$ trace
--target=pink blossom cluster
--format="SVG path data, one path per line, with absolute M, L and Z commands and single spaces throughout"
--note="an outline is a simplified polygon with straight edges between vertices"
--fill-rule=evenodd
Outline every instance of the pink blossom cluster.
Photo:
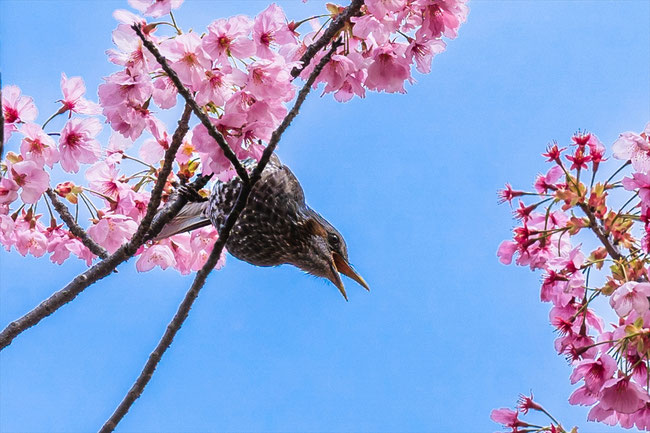
M 118 67 L 98 88 L 98 104 L 87 96 L 83 79 L 62 74 L 60 107 L 41 124 L 35 123 L 39 114 L 33 99 L 22 94 L 17 86 L 4 86 L 2 94 L 5 142 L 9 151 L 0 164 L 0 242 L 7 249 L 39 257 L 49 252 L 52 261 L 60 264 L 73 254 L 90 264 L 95 256 L 63 223 L 45 192 L 50 188 L 70 209 L 72 215 L 93 241 L 111 254 L 132 237 L 145 214 L 153 186 L 160 173 L 164 154 L 171 144 L 173 133 L 160 118 L 161 112 L 184 104 L 172 82 L 132 28 L 135 23 L 158 49 L 239 158 L 259 158 L 265 145 L 288 111 L 287 105 L 295 98 L 298 82 L 305 79 L 336 40 L 336 50 L 315 84 L 340 101 L 348 101 L 355 95 L 364 97 L 367 90 L 405 93 L 404 82 L 412 82 L 411 65 L 424 74 L 430 71 L 432 58 L 446 48 L 442 37 L 455 38 L 469 11 L 464 0 L 366 0 L 359 15 L 348 20 L 342 30 L 319 52 L 295 80 L 308 46 L 323 34 L 327 25 L 341 14 L 345 7 L 328 3 L 325 15 L 290 22 L 281 8 L 273 3 L 253 18 L 241 15 L 215 20 L 202 31 L 182 31 L 173 14 L 183 0 L 127 0 L 140 15 L 122 9 L 114 12 L 118 25 L 111 35 L 115 47 L 107 51 L 108 60 Z M 212 227 L 158 241 L 149 241 L 137 251 L 136 268 L 141 271 L 172 268 L 186 274 L 203 266 L 218 234 Z M 196 173 L 213 174 L 223 180 L 235 174 L 228 160 L 201 122 L 187 133 L 176 156 L 161 199 L 165 202 L 176 184 L 191 179 Z M 107 144 L 100 141 L 105 122 L 113 129 Z M 65 115 L 63 128 L 53 131 L 50 120 Z M 86 179 L 80 183 L 78 179 L 52 183 L 73 173 Z
M 650 204 L 650 122 L 642 133 L 624 132 L 613 145 L 613 158 L 625 161 L 605 182 L 597 182 L 597 175 L 605 159 L 605 147 L 593 133 L 577 132 L 567 147 L 562 148 L 556 143 L 551 144 L 543 155 L 551 166 L 545 174 L 538 175 L 531 191 L 514 190 L 509 184 L 499 194 L 502 201 L 519 200 L 514 213 L 520 224 L 513 229 L 513 239 L 502 242 L 497 253 L 502 263 L 509 264 L 515 259 L 517 264 L 543 271 L 540 300 L 552 303 L 549 318 L 558 335 L 555 344 L 556 351 L 568 358 L 574 368 L 569 381 L 580 386 L 569 397 L 570 404 L 591 406 L 587 419 L 607 424 L 650 431 L 650 302 L 648 222 Z M 607 297 L 617 321 L 606 326 L 592 307 L 597 297 Z M 579 241 L 586 236 L 593 236 L 599 245 L 589 252 Z M 610 197 L 616 193 L 623 199 L 621 208 L 612 207 Z M 629 177 L 617 178 L 631 164 L 633 171 Z M 519 427 L 498 421 L 515 431 Z M 532 203 L 524 203 L 524 198 L 529 198 Z
M 505 427 L 511 429 L 511 432 L 538 432 L 561 433 L 577 433 L 577 426 L 568 431 L 542 406 L 538 402 L 534 401 L 532 392 L 530 396 L 520 395 L 516 409 L 502 408 L 492 410 L 490 418 L 495 422 L 501 424 Z M 532 424 L 519 417 L 528 414 L 530 410 L 543 413 L 551 421 L 549 425 L 542 425 Z
M 141 42 L 130 26 L 134 23 L 142 24 L 148 38 L 157 45 L 185 86 L 194 93 L 195 100 L 211 115 L 212 122 L 240 158 L 259 157 L 265 143 L 287 113 L 286 104 L 294 98 L 297 89 L 291 71 L 301 65 L 300 59 L 309 45 L 323 33 L 323 26 L 343 12 L 342 6 L 328 5 L 327 21 L 321 25 L 316 17 L 298 22 L 288 21 L 280 6 L 272 4 L 254 18 L 241 15 L 213 21 L 203 33 L 192 31 L 184 33 L 173 23 L 178 33 L 171 37 L 157 35 L 161 22 L 147 23 L 144 19 L 126 11 L 117 11 L 115 15 L 120 23 L 112 35 L 117 49 L 108 51 L 109 59 L 123 69 L 105 78 L 106 82 L 99 87 L 99 97 L 104 114 L 114 130 L 135 141 L 146 129 L 160 140 L 152 102 L 162 110 L 177 105 L 176 88 Z M 405 93 L 404 82 L 413 82 L 411 64 L 424 74 L 430 71 L 432 58 L 446 48 L 442 37 L 455 38 L 461 23 L 465 21 L 468 11 L 465 0 L 366 0 L 361 16 L 352 18 L 340 35 L 343 42 L 314 84 L 324 83 L 324 93 L 332 92 L 338 101 L 348 101 L 355 95 L 364 97 L 367 90 Z M 193 129 L 192 148 L 201 161 L 203 174 L 215 173 L 221 177 L 229 175 L 229 162 L 202 124 Z M 131 0 L 130 4 L 146 15 L 158 17 L 179 6 L 180 1 L 150 2 L 143 0 Z M 326 46 L 301 73 L 306 78 L 327 50 Z M 152 144 L 145 149 L 143 157 L 150 159 L 162 152 Z M 304 35 L 299 32 L 305 23 L 312 26 Z

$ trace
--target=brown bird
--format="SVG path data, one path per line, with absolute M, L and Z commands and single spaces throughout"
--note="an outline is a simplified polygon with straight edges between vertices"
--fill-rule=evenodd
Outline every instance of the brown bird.
M 251 192 L 246 206 L 240 215 L 225 246 L 234 257 L 257 266 L 275 266 L 283 264 L 291 264 L 306 272 L 330 280 L 347 300 L 347 295 L 339 273 L 349 277 L 368 290 L 368 285 L 349 263 L 346 243 L 340 233 L 325 219 L 306 204 L 303 190 L 298 180 L 288 167 L 282 164 L 274 154 Z M 156 239 L 164 238 L 211 224 L 220 232 L 235 202 L 242 184 L 238 176 L 227 182 L 216 181 L 208 200 L 187 204 L 175 218 L 165 226 Z M 257 163 L 253 160 L 245 160 L 242 164 L 250 173 Z

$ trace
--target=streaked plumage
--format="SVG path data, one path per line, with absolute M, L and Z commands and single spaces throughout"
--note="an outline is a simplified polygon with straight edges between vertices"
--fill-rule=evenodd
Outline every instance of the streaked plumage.
M 232 256 L 257 266 L 274 266 L 288 263 L 314 275 L 326 278 L 333 282 L 347 300 L 344 287 L 339 276 L 339 272 L 350 277 L 367 289 L 367 283 L 349 266 L 346 243 L 340 233 L 326 220 L 306 204 L 303 189 L 291 170 L 274 155 L 269 162 L 250 194 L 247 205 L 241 214 L 231 232 L 226 247 Z M 168 224 L 158 237 L 162 238 L 201 227 L 212 223 L 220 232 L 236 200 L 242 183 L 238 176 L 227 182 L 217 181 L 212 190 L 209 200 L 201 203 L 189 203 L 172 222 Z M 255 161 L 247 160 L 243 164 L 249 172 L 255 167 Z

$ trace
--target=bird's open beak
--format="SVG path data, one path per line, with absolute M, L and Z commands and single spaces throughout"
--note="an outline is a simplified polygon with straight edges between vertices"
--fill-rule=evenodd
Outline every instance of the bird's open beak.
M 349 264 L 343 257 L 336 253 L 333 253 L 332 258 L 332 270 L 333 278 L 330 279 L 337 287 L 346 300 L 348 300 L 347 295 L 339 273 L 345 275 L 354 280 L 367 290 L 371 290 L 365 281 Z

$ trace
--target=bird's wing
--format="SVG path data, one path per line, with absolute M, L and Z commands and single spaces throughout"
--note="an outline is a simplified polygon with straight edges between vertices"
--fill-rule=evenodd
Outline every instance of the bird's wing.
M 154 240 L 159 240 L 167 238 L 176 234 L 182 233 L 197 229 L 211 224 L 206 212 L 208 205 L 208 201 L 203 202 L 193 203 L 187 203 L 175 217 L 170 222 L 166 224 L 158 235 Z

